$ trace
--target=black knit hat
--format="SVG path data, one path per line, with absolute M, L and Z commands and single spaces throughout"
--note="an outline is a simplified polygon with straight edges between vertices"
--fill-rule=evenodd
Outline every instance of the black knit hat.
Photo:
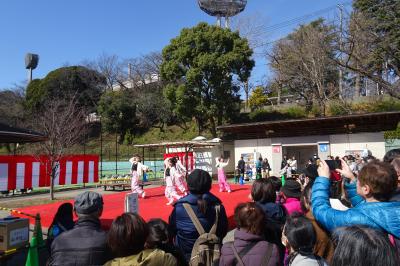
M 212 182 L 212 178 L 208 172 L 200 169 L 194 169 L 196 170 L 192 171 L 188 177 L 187 182 L 189 191 L 193 194 L 203 194 L 210 191 Z
M 285 183 L 281 190 L 286 197 L 289 198 L 297 198 L 299 199 L 301 195 L 301 187 L 300 183 L 293 179 L 287 179 Z

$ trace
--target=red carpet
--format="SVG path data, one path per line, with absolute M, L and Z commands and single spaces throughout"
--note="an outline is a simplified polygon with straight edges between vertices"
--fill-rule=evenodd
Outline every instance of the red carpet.
M 153 218 L 160 218 L 167 221 L 172 210 L 172 206 L 166 206 L 167 200 L 164 195 L 164 187 L 146 189 L 146 199 L 139 198 L 139 214 L 146 220 Z M 238 203 L 249 201 L 248 196 L 250 193 L 250 186 L 231 185 L 232 189 L 232 193 L 220 193 L 218 190 L 218 185 L 214 184 L 211 191 L 215 195 L 220 198 L 226 208 L 226 212 L 229 220 L 230 229 L 235 226 L 233 218 L 234 209 Z M 124 201 L 125 195 L 129 191 L 117 193 L 103 196 L 104 204 L 104 210 L 101 218 L 103 227 L 106 229 L 110 226 L 114 218 L 124 212 Z M 49 227 L 58 208 L 63 202 L 56 203 L 40 205 L 17 209 L 20 211 L 35 215 L 36 213 L 40 213 L 41 217 L 41 222 L 43 227 Z M 31 224 L 34 224 L 34 219 L 31 219 Z M 70 202 L 73 203 L 72 199 Z

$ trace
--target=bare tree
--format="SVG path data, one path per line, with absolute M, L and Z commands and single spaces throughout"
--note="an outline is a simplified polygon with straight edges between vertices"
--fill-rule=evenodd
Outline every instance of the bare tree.
M 250 48 L 254 50 L 256 56 L 265 54 L 261 54 L 266 46 L 268 42 L 266 41 L 267 39 L 266 21 L 264 17 L 261 13 L 256 13 L 248 15 L 239 15 L 232 18 L 232 23 L 231 23 L 233 31 L 238 31 L 241 37 L 245 38 L 248 40 Z
M 337 77 L 338 73 L 337 68 L 332 59 L 334 56 L 334 39 L 335 33 L 333 28 L 327 25 L 322 20 L 318 20 L 301 27 L 296 31 L 285 38 L 277 42 L 274 46 L 272 52 L 269 53 L 270 65 L 276 74 L 277 81 L 292 92 L 304 99 L 306 103 L 306 109 L 310 112 L 313 103 L 317 103 L 323 115 L 326 113 L 326 102 L 330 99 L 338 96 L 337 81 Z
M 103 52 L 96 60 L 92 61 L 87 60 L 83 62 L 83 65 L 93 70 L 96 70 L 104 76 L 106 80 L 106 90 L 113 90 L 114 86 L 121 83 L 125 80 L 126 75 L 123 70 L 123 65 L 121 59 L 116 55 L 109 55 Z
M 162 63 L 163 57 L 162 59 L 162 54 L 159 52 L 152 52 L 143 56 L 142 55 L 143 64 L 143 68 L 146 72 L 151 74 L 155 78 L 157 78 L 157 81 L 160 81 L 160 67 Z
M 400 59 L 398 49 L 395 43 L 391 42 L 390 36 L 386 36 L 383 32 L 380 33 L 376 32 L 374 21 L 372 21 L 363 14 L 359 12 L 354 12 L 349 18 L 349 26 L 344 33 L 343 44 L 341 48 L 338 44 L 338 55 L 343 55 L 345 60 L 336 59 L 335 62 L 339 65 L 346 68 L 356 74 L 356 97 L 358 93 L 360 78 L 365 77 L 377 83 L 382 90 L 393 97 L 400 99 L 400 84 L 399 80 L 400 76 Z
M 233 17 L 231 23 L 233 31 L 238 31 L 241 37 L 247 39 L 250 47 L 254 52 L 253 56 L 254 58 L 262 56 L 263 58 L 265 55 L 265 49 L 268 43 L 267 41 L 266 21 L 264 17 L 261 13 L 257 12 L 249 15 L 240 15 Z M 249 109 L 249 95 L 251 91 L 254 86 L 247 81 L 243 83 L 239 84 L 245 95 L 245 111 Z
M 161 53 L 157 52 L 153 52 L 148 54 L 138 57 L 125 60 L 124 64 L 129 66 L 130 68 L 128 72 L 127 79 L 131 82 L 128 82 L 124 87 L 134 89 L 141 91 L 145 90 L 148 86 L 161 85 L 160 72 L 160 66 L 162 62 L 162 57 Z
M 86 113 L 83 107 L 79 106 L 77 98 L 73 96 L 68 98 L 59 99 L 54 98 L 48 100 L 41 111 L 34 114 L 32 119 L 34 123 L 35 128 L 47 136 L 48 141 L 38 143 L 38 154 L 44 155 L 48 156 L 50 166 L 48 175 L 50 176 L 50 197 L 52 201 L 54 198 L 54 180 L 59 169 L 59 161 L 63 155 L 65 155 L 68 149 L 79 142 L 83 138 L 86 133 L 87 128 L 86 117 Z

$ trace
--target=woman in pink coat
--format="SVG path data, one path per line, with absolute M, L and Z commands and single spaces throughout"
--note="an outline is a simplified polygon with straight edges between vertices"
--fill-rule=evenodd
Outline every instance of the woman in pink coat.
M 231 190 L 230 186 L 227 181 L 226 175 L 224 169 L 229 163 L 229 158 L 225 163 L 223 157 L 221 156 L 220 158 L 216 158 L 217 164 L 216 162 L 216 166 L 218 170 L 218 175 L 219 191 L 221 192 L 226 191 L 230 194 Z

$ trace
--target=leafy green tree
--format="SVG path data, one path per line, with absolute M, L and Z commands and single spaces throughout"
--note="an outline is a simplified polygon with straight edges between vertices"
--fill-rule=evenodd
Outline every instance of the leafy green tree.
M 101 116 L 101 120 L 105 130 L 111 133 L 119 134 L 121 142 L 124 138 L 125 134 L 132 133 L 139 123 L 139 120 L 136 115 L 136 104 L 132 91 L 126 90 L 120 90 L 118 91 L 108 91 L 102 95 L 98 105 L 98 112 Z
M 263 87 L 259 86 L 255 88 L 251 94 L 250 98 L 249 99 L 249 103 L 251 110 L 255 110 L 260 108 L 264 106 L 268 103 L 268 96 L 265 94 L 264 89 Z
M 24 111 L 23 104 L 25 98 L 21 90 L 0 90 L 0 123 L 5 123 L 11 125 L 16 126 L 20 125 L 24 115 Z
M 255 61 L 251 60 L 252 53 L 247 40 L 240 37 L 238 33 L 215 26 L 211 26 L 205 23 L 201 23 L 194 27 L 183 29 L 178 37 L 171 40 L 170 44 L 163 49 L 163 62 L 160 69 L 162 79 L 168 84 L 165 89 L 164 94 L 169 101 L 174 113 L 185 119 L 195 118 L 201 131 L 203 127 L 208 127 L 213 136 L 216 136 L 216 126 L 230 120 L 239 112 L 240 97 L 239 92 L 239 84 L 248 80 Z
M 48 99 L 59 99 L 69 97 L 75 97 L 77 100 L 80 106 L 84 107 L 90 111 L 94 110 L 100 97 L 102 91 L 105 85 L 105 78 L 97 72 L 81 66 L 72 66 L 68 67 L 63 67 L 50 72 L 44 79 L 36 79 L 29 83 L 26 92 L 26 105 L 29 110 L 33 111 L 41 108 Z

